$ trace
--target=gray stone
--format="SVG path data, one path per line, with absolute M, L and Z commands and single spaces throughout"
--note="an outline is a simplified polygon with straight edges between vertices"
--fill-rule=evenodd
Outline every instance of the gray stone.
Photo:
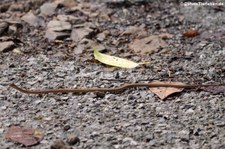
M 45 3 L 40 7 L 41 13 L 41 14 L 46 16 L 50 16 L 54 14 L 56 9 L 58 5 L 55 3 Z
M 35 16 L 32 12 L 28 12 L 28 13 L 24 15 L 24 16 L 20 19 L 28 23 L 29 25 L 37 27 L 38 26 L 44 26 L 45 25 L 44 20 L 39 17 Z
M 7 29 L 9 25 L 7 22 L 1 22 L 0 25 L 0 37 L 1 35 L 1 34 L 5 32 Z
M 84 49 L 85 49 L 85 45 L 81 44 L 78 44 L 74 49 L 74 54 L 79 54 L 83 53 Z
M 8 41 L 6 42 L 1 42 L 0 45 L 0 52 L 8 52 L 14 49 L 15 47 L 15 45 L 13 41 Z
M 69 22 L 73 24 L 81 24 L 85 23 L 85 20 L 81 18 L 76 17 L 72 15 L 59 15 L 58 14 L 57 19 L 61 21 L 65 21 Z
M 76 42 L 82 41 L 81 40 L 89 35 L 93 32 L 93 30 L 89 28 L 74 28 L 72 31 L 71 35 L 71 39 Z
M 183 140 L 189 140 L 189 133 L 190 135 L 189 131 L 185 130 L 183 130 L 179 132 L 179 137 Z
M 49 39 L 49 41 L 60 40 L 64 39 L 70 36 L 70 33 L 68 32 L 56 32 L 51 30 L 47 30 L 45 34 L 45 38 Z
M 77 5 L 77 2 L 74 0 L 55 0 L 55 3 L 62 5 L 66 7 L 72 8 L 73 7 Z
M 100 41 L 104 41 L 109 34 L 109 31 L 105 31 L 103 32 L 98 34 L 97 36 L 97 40 Z
M 47 30 L 45 36 L 47 38 L 51 41 L 55 40 L 58 39 L 56 40 L 61 40 L 66 38 L 70 36 L 71 28 L 71 24 L 69 22 L 63 21 L 53 20 L 49 22 L 47 26 Z
M 71 30 L 71 26 L 72 27 L 70 23 L 65 21 L 64 21 L 53 20 L 49 22 L 47 26 L 48 29 L 54 31 L 66 31 Z

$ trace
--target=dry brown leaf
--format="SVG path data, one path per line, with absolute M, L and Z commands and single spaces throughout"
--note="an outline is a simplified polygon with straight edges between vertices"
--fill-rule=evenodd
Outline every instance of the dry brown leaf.
M 151 54 L 158 51 L 161 48 L 166 47 L 168 46 L 166 42 L 158 36 L 155 35 L 151 36 L 145 38 L 133 40 L 135 41 L 129 45 L 130 49 L 135 50 L 133 51 L 139 54 Z
M 194 37 L 199 35 L 200 33 L 198 31 L 194 30 L 188 30 L 187 32 L 183 33 L 183 36 L 186 37 Z
M 165 98 L 166 98 L 170 95 L 174 93 L 180 92 L 183 91 L 183 88 L 166 87 L 165 87 L 154 87 L 150 88 L 150 91 L 156 94 L 160 99 L 165 100 Z M 169 84 L 173 85 L 171 84 L 175 85 L 173 84 L 178 85 L 184 85 L 184 83 L 178 82 L 165 82 L 157 81 L 153 81 L 153 83 L 162 84 Z
M 24 128 L 16 126 L 11 126 L 13 127 L 10 127 L 6 133 L 6 139 L 7 139 L 14 142 L 20 143 L 26 146 L 26 147 L 38 144 L 43 138 L 43 133 L 36 129 L 28 128 Z

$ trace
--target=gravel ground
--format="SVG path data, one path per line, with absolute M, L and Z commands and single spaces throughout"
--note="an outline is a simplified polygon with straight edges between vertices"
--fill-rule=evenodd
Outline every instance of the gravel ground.
M 225 82 L 225 46 L 224 35 L 225 11 L 224 7 L 219 8 L 211 6 L 185 6 L 180 2 L 169 1 L 165 2 L 134 1 L 128 4 L 122 1 L 88 1 L 76 1 L 76 4 L 82 4 L 81 10 L 85 9 L 85 11 L 72 11 L 72 7 L 58 7 L 52 16 L 42 16 L 45 25 L 36 26 L 25 22 L 11 23 L 7 31 L 1 35 L 1 41 L 14 41 L 14 47 L 23 53 L 19 54 L 16 50 L 1 51 L 0 68 L 0 148 L 25 148 L 22 145 L 5 140 L 5 134 L 8 128 L 13 125 L 30 128 L 39 128 L 44 134 L 44 139 L 38 144 L 29 148 L 37 149 L 53 148 L 56 139 L 70 143 L 71 135 L 78 139 L 69 147 L 78 149 L 89 148 L 110 148 L 114 149 L 129 148 L 163 148 L 186 149 L 193 148 L 216 149 L 225 148 L 225 94 L 218 94 L 214 95 L 206 91 L 187 90 L 161 101 L 158 97 L 145 88 L 128 89 L 120 94 L 108 93 L 65 94 L 27 95 L 10 88 L 8 84 L 13 83 L 31 89 L 67 88 L 86 87 L 116 87 L 129 82 L 145 82 L 153 80 L 167 80 L 191 83 L 214 83 Z M 48 22 L 59 14 L 76 16 L 84 27 L 89 27 L 92 31 L 91 35 L 85 36 L 85 40 L 91 43 L 89 48 L 85 48 L 80 53 L 76 53 L 76 45 L 83 45 L 73 37 L 66 37 L 59 40 L 55 39 L 51 41 L 53 37 L 46 36 Z M 169 46 L 151 54 L 140 55 L 131 50 L 128 45 L 134 41 L 137 32 L 133 32 L 129 35 L 122 34 L 127 27 L 136 25 L 144 27 L 147 36 L 167 33 L 174 36 L 165 40 Z M 101 51 L 114 55 L 127 58 L 136 61 L 148 60 L 151 64 L 132 69 L 112 68 L 94 60 L 92 48 L 94 42 L 104 47 Z M 37 17 L 41 12 L 40 8 L 46 1 L 28 1 L 18 0 L 18 4 L 23 5 L 15 10 L 11 8 L 16 5 L 11 0 L 6 3 L 0 2 L 0 6 L 11 5 L 0 14 L 2 21 L 9 19 L 16 20 L 32 10 Z M 191 28 L 198 30 L 202 34 L 193 38 L 184 38 L 182 33 Z M 99 33 L 109 32 L 103 40 L 98 39 Z M 95 12 L 102 12 L 100 17 L 94 15 Z M 81 24 L 71 22 L 72 26 Z M 90 9 L 93 13 L 87 13 Z M 12 27 L 16 25 L 16 30 Z M 48 1 L 53 3 L 56 1 Z

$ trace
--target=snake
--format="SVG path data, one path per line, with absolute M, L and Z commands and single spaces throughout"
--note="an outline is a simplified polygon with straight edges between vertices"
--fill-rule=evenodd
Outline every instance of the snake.
M 74 93 L 78 93 L 97 92 L 121 92 L 125 90 L 130 88 L 141 87 L 146 87 L 150 88 L 157 87 L 166 87 L 181 88 L 194 89 L 198 89 L 204 87 L 210 87 L 225 86 L 225 82 L 224 84 L 175 84 L 167 83 L 163 84 L 159 83 L 131 83 L 125 84 L 121 86 L 113 88 L 65 88 L 55 89 L 37 90 L 29 90 L 18 86 L 13 83 L 9 86 L 17 90 L 26 94 L 38 94 L 61 93 L 70 93 L 70 92 Z

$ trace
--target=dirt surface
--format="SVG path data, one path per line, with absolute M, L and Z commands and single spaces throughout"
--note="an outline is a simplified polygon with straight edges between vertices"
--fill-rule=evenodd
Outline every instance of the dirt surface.
M 214 149 L 225 148 L 225 93 L 214 95 L 206 91 L 187 90 L 161 101 L 158 97 L 145 88 L 128 89 L 120 94 L 108 93 L 64 94 L 28 95 L 17 91 L 7 86 L 12 83 L 31 89 L 94 87 L 116 87 L 129 82 L 148 82 L 155 80 L 175 81 L 187 83 L 200 83 L 209 84 L 225 82 L 225 3 L 221 6 L 195 6 L 179 1 L 157 1 L 137 0 L 131 1 L 115 0 L 99 1 L 89 0 L 81 1 L 70 0 L 66 1 L 62 0 L 49 1 L 41 0 L 1 0 L 0 5 L 0 120 L 0 148 L 24 148 L 23 145 L 6 140 L 5 135 L 10 126 L 16 126 L 39 129 L 43 132 L 44 138 L 40 143 L 31 147 L 35 149 L 56 148 L 113 148 L 117 149 L 126 148 L 195 148 Z M 147 65 L 132 69 L 113 68 L 100 63 L 94 59 L 93 52 L 94 46 L 104 53 L 129 59 L 137 62 L 150 61 Z M 166 46 L 151 45 L 151 41 L 147 43 L 143 39 L 157 37 L 163 38 Z M 196 30 L 199 35 L 190 38 L 182 35 L 189 30 Z M 217 4 L 223 2 L 218 0 Z

